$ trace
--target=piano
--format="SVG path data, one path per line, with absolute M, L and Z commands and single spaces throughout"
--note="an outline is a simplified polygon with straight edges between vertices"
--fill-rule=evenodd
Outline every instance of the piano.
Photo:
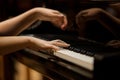
M 71 44 L 71 46 L 67 48 L 62 48 L 58 51 L 51 54 L 44 52 L 39 52 L 28 49 L 26 49 L 23 51 L 22 51 L 23 53 L 27 52 L 43 58 L 48 62 L 47 65 L 49 67 L 50 71 L 52 70 L 57 74 L 59 74 L 67 78 L 61 80 L 80 80 L 78 79 L 87 80 L 106 80 L 111 79 L 109 80 L 114 80 L 118 78 L 120 79 L 119 75 L 120 71 L 120 65 L 119 67 L 120 61 L 120 51 L 119 49 L 108 46 L 105 45 L 105 44 L 91 40 L 84 38 L 79 37 L 74 35 L 65 35 L 41 34 L 30 34 L 26 36 L 31 36 L 36 37 L 42 39 L 49 40 L 60 39 L 66 42 Z M 63 69 L 64 67 L 64 70 L 63 71 L 57 69 Z M 70 75 L 69 73 L 69 71 L 73 71 L 72 72 Z M 70 76 L 72 74 L 73 77 L 71 78 Z M 65 69 L 65 74 L 63 72 Z M 62 68 L 59 68 L 60 65 Z M 65 75 L 67 74 L 69 75 L 66 76 Z M 83 77 L 85 79 L 82 79 Z M 68 76 L 70 77 L 69 79 Z M 82 75 L 82 78 L 81 77 Z

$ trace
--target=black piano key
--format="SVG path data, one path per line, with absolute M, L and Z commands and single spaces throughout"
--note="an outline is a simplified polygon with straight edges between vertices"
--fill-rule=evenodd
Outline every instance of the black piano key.
M 88 51 L 84 49 L 77 48 L 70 46 L 67 48 L 65 49 L 67 49 L 78 53 L 83 54 L 90 56 L 94 56 L 94 53 Z
M 87 50 L 86 55 L 93 56 L 94 56 L 94 53 L 90 52 L 88 52 Z

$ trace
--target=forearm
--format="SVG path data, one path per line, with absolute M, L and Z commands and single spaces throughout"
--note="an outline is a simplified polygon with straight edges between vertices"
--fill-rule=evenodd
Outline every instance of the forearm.
M 37 20 L 48 21 L 49 21 L 55 25 L 56 26 L 64 30 L 67 24 L 67 21 L 66 16 L 65 16 L 61 13 L 59 11 L 50 9 L 37 7 L 38 8 L 34 8 L 28 11 L 24 12 L 24 13 L 13 18 L 7 20 L 0 23 L 0 35 L 17 35 L 27 28 L 33 23 Z
M 38 12 L 37 14 L 36 9 L 32 9 L 22 14 L 10 19 L 4 21 L 0 23 L 0 35 L 17 35 L 21 32 L 27 28 L 38 19 Z M 40 18 L 40 15 L 39 16 Z
M 23 49 L 27 47 L 31 44 L 30 41 L 29 37 L 23 36 L 15 36 L 11 37 L 7 36 L 9 37 L 0 37 L 0 55 L 5 55 L 19 50 Z

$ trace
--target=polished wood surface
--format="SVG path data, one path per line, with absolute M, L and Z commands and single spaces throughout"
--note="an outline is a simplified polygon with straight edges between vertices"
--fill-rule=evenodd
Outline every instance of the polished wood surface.
M 84 76 L 83 75 L 86 75 L 90 77 L 91 79 L 92 77 L 92 76 L 89 72 L 88 70 L 88 72 L 85 70 L 81 68 L 74 66 L 71 64 L 67 64 L 63 62 L 58 62 L 58 63 L 53 59 L 49 56 L 45 54 L 41 53 L 42 54 L 36 54 L 24 51 L 20 52 L 15 53 L 14 58 L 27 66 L 41 73 L 45 76 L 51 79 L 56 80 L 76 80 L 80 79 L 85 80 L 91 80 Z M 72 71 L 73 70 L 69 70 L 69 68 L 76 68 L 75 70 L 76 72 L 78 69 L 78 73 L 74 72 L 74 70 Z M 82 75 L 78 75 L 81 73 L 85 73 Z M 50 60 L 48 59 L 49 57 L 50 59 Z M 42 56 L 37 56 L 40 55 Z M 72 66 L 74 67 L 71 67 Z

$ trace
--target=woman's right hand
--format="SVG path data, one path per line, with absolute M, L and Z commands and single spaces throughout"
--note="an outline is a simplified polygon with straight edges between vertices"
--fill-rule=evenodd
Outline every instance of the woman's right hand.
M 30 45 L 27 47 L 29 48 L 36 51 L 50 52 L 53 51 L 51 52 L 59 50 L 61 46 L 62 47 L 66 47 L 70 46 L 70 45 L 63 41 L 58 39 L 56 40 L 48 41 L 40 39 L 34 37 L 30 37 Z

